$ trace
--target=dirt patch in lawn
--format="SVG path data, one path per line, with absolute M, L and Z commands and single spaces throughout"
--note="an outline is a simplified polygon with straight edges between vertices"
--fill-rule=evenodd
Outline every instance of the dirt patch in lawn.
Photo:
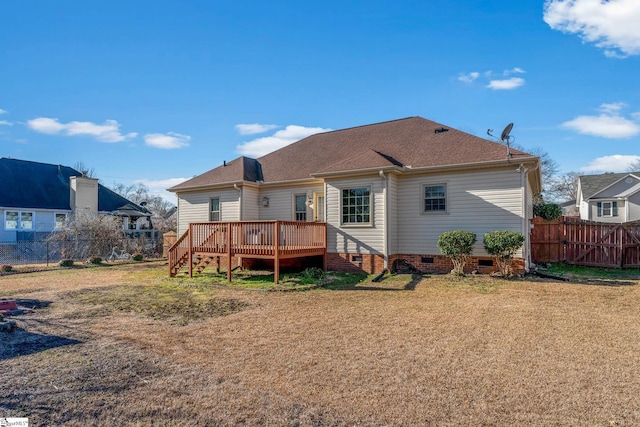
M 51 302 L 16 318 L 19 334 L 0 336 L 2 346 L 10 335 L 19 342 L 40 341 L 43 345 L 30 352 L 6 352 L 0 363 L 0 416 L 28 417 L 34 425 L 96 426 L 100 425 L 333 426 L 576 425 L 640 425 L 640 404 L 640 285 L 631 277 L 627 287 L 549 281 L 505 280 L 481 276 L 454 279 L 449 276 L 390 277 L 377 284 L 368 280 L 343 286 L 292 293 L 253 292 L 207 285 L 206 280 L 167 279 L 165 266 L 150 268 L 119 267 L 77 270 L 62 276 L 55 272 L 20 275 L 18 283 L 7 277 L 0 278 L 0 289 L 10 290 L 18 298 Z M 243 307 L 227 315 L 210 314 L 181 324 L 174 306 L 188 311 L 207 298 L 218 301 L 236 301 Z M 152 304 L 162 313 L 161 320 L 146 312 Z
M 121 285 L 86 289 L 68 292 L 61 295 L 62 300 L 66 302 L 93 306 L 92 314 L 105 316 L 110 315 L 114 312 L 124 312 L 141 314 L 154 319 L 163 320 L 179 325 L 184 325 L 204 318 L 229 315 L 243 310 L 248 304 L 233 298 L 220 298 L 213 296 L 209 290 L 204 292 L 172 286 L 137 286 Z M 72 314 L 76 316 L 87 315 L 85 311 Z

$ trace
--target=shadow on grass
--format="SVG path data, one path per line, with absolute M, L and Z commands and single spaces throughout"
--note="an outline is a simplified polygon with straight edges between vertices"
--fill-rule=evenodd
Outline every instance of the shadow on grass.
M 55 348 L 78 344 L 82 341 L 58 336 L 44 335 L 29 332 L 20 328 L 18 328 L 10 332 L 1 333 L 2 345 L 0 348 L 0 360 L 5 360 L 20 356 L 28 355 Z
M 16 298 L 16 304 L 20 307 L 31 309 L 38 309 L 47 308 L 51 303 L 51 301 L 46 301 L 35 299 Z
M 322 287 L 330 290 L 347 291 L 414 291 L 416 287 L 425 277 L 421 274 L 415 274 L 411 274 L 411 281 L 404 283 L 393 283 L 385 282 L 385 280 L 389 280 L 389 278 L 395 278 L 395 282 L 402 282 L 402 279 L 398 280 L 397 277 L 404 277 L 404 274 L 400 274 L 388 277 L 379 282 L 374 282 L 367 280 L 369 276 L 364 276 L 358 281 L 350 283 L 330 283 Z

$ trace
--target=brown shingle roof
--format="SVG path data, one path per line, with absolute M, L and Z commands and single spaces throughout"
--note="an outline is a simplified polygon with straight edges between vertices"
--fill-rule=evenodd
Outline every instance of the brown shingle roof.
M 264 183 L 277 182 L 310 178 L 314 174 L 326 172 L 334 172 L 390 166 L 434 167 L 477 163 L 506 160 L 506 148 L 502 145 L 443 125 L 420 117 L 408 118 L 317 134 L 313 135 L 259 158 Z M 224 167 L 219 167 L 173 188 L 172 191 L 198 186 L 234 181 L 240 174 L 233 174 L 233 180 Z M 514 161 L 532 156 L 517 150 L 511 150 Z
M 263 180 L 261 165 L 257 160 L 242 156 L 229 162 L 225 162 L 225 165 L 216 168 L 195 177 L 182 183 L 170 188 L 169 191 L 176 191 L 180 190 L 224 183 L 232 183 L 244 181 L 252 181 L 254 182 Z

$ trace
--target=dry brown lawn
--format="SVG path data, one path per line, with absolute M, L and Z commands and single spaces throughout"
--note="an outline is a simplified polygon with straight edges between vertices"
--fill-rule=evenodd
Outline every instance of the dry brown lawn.
M 34 311 L 15 317 L 20 328 L 11 334 L 0 333 L 0 416 L 29 417 L 31 425 L 102 426 L 106 425 L 227 426 L 443 426 L 569 425 L 580 426 L 640 425 L 640 281 L 589 284 L 521 280 L 505 281 L 482 276 L 456 280 L 447 276 L 426 276 L 407 290 L 403 279 L 378 284 L 367 282 L 348 290 L 315 289 L 304 292 L 261 292 L 190 284 L 189 280 L 165 278 L 165 267 L 157 263 L 0 276 L 0 297 L 15 297 Z M 158 306 L 150 310 L 123 303 L 131 298 L 158 298 Z M 167 309 L 171 304 L 198 308 L 186 317 Z M 163 290 L 144 293 L 161 285 Z

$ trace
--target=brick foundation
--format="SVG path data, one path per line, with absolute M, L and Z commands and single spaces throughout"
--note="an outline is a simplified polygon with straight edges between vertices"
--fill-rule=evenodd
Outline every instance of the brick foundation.
M 361 254 L 327 253 L 327 269 L 337 271 L 374 274 L 382 272 L 384 268 L 384 256 L 375 254 Z M 415 254 L 397 254 L 389 256 L 389 268 L 391 269 L 395 260 L 400 259 L 404 259 L 423 273 L 449 273 L 453 268 L 453 264 L 449 258 L 441 255 Z M 470 273 L 476 271 L 481 274 L 489 274 L 498 270 L 492 257 L 472 257 L 465 267 L 465 273 Z M 525 274 L 524 259 L 513 259 L 512 264 L 514 274 Z

